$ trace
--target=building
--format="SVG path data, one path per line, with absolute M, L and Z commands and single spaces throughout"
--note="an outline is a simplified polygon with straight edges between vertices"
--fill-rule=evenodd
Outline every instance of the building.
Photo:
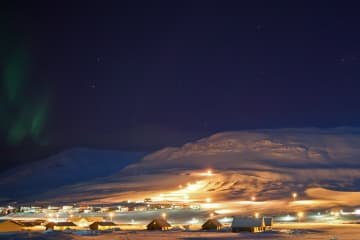
M 45 230 L 45 226 L 40 224 L 44 223 L 45 222 L 40 220 L 32 221 L 20 221 L 10 220 L 6 220 L 1 222 L 0 223 L 0 232 L 9 232 L 28 231 L 41 231 Z
M 150 222 L 147 226 L 147 230 L 160 230 L 165 231 L 163 230 L 167 230 L 172 226 L 164 219 L 162 219 L 158 218 L 160 219 L 155 219 Z
M 0 232 L 14 232 L 23 231 L 23 226 L 17 222 L 12 220 L 7 220 L 0 222 Z
M 265 226 L 264 230 L 272 230 L 273 222 L 273 218 L 271 217 L 264 217 L 264 220 Z
M 121 212 L 128 212 L 129 210 L 129 208 L 124 206 L 118 206 L 118 210 L 116 211 Z
M 100 222 L 104 221 L 104 218 L 102 217 L 72 217 L 67 219 L 68 222 L 72 222 L 78 226 L 81 227 L 89 227 L 92 223 L 96 222 Z
M 46 230 L 53 229 L 51 230 L 60 231 L 71 229 L 74 230 L 78 228 L 73 222 L 48 222 L 50 223 L 46 224 Z
M 15 221 L 16 223 L 21 225 L 23 230 L 30 231 L 42 231 L 46 229 L 45 224 L 44 226 L 45 221 L 43 220 L 36 220 L 32 221 Z
M 112 222 L 96 222 L 92 223 L 89 227 L 91 230 L 99 230 L 101 231 L 106 230 L 110 230 L 119 229 L 119 226 L 116 224 Z
M 265 225 L 264 218 L 260 218 L 242 217 L 234 217 L 232 222 L 231 229 L 232 227 L 232 232 L 239 232 L 243 231 L 252 232 L 260 232 L 264 231 Z
M 202 230 L 213 230 L 217 231 L 221 229 L 222 228 L 222 224 L 216 219 L 208 219 L 202 226 Z

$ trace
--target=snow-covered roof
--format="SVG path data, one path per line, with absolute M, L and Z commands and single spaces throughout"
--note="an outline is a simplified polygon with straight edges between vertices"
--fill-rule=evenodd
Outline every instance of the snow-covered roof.
M 212 224 L 216 226 L 222 226 L 222 224 L 216 219 L 209 219 L 201 226 L 206 226 L 208 224 Z
M 149 225 L 158 223 L 157 224 L 163 227 L 171 227 L 171 226 L 166 220 L 159 218 L 157 219 L 155 219 L 148 224 Z
M 231 227 L 261 227 L 265 226 L 264 219 L 265 218 L 259 218 L 241 217 L 234 217 L 233 220 Z

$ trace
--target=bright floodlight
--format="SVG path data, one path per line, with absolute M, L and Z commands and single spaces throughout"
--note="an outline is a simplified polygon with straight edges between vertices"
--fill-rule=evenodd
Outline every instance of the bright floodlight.
M 207 169 L 207 174 L 205 175 L 209 176 L 212 176 L 213 174 L 212 175 L 212 170 L 210 168 L 208 171 Z
M 255 218 L 259 218 L 259 213 L 257 212 L 254 214 Z
M 115 213 L 111 212 L 109 213 L 110 221 L 112 221 L 114 214 Z
M 251 198 L 252 201 L 255 201 L 256 199 L 255 195 L 254 197 L 253 195 Z
M 162 213 L 162 215 L 161 215 L 163 219 L 166 219 L 166 215 L 167 217 L 166 213 Z
M 209 203 L 211 202 L 211 198 L 206 198 L 206 202 Z

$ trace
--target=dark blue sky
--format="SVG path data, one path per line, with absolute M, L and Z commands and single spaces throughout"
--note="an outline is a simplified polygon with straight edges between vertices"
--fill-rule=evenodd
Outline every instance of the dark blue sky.
M 3 55 L 1 62 L 3 67 L 13 52 L 20 48 L 27 52 L 27 71 L 25 89 L 26 99 L 38 95 L 43 95 L 47 105 L 46 120 L 39 136 L 35 138 L 28 133 L 14 145 L 6 141 L 7 129 L 3 130 L 2 146 L 12 152 L 35 146 L 49 147 L 60 146 L 72 147 L 83 146 L 123 149 L 154 149 L 168 145 L 180 144 L 218 131 L 263 128 L 360 126 L 360 113 L 358 108 L 360 101 L 360 25 L 359 4 L 327 1 L 246 1 L 192 1 L 56 1 L 40 1 L 33 3 L 10 1 L 2 11 L 2 26 L 7 40 L 2 40 Z M 8 119 L 8 124 L 16 120 L 16 114 Z

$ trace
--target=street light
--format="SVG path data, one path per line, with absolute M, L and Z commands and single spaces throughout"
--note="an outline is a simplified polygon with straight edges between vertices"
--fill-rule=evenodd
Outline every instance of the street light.
M 295 192 L 293 193 L 292 194 L 293 200 L 296 201 L 297 195 L 297 193 Z
M 112 223 L 112 221 L 114 214 L 115 213 L 111 212 L 109 214 L 110 220 Z
M 298 221 L 300 222 L 302 217 L 304 216 L 304 213 L 302 212 L 298 212 L 297 217 L 298 215 Z

